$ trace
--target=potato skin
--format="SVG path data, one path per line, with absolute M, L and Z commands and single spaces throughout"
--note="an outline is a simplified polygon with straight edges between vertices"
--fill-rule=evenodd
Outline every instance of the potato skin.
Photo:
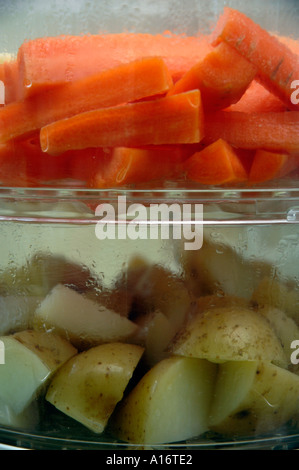
M 45 399 L 58 409 L 96 433 L 103 433 L 109 418 L 118 402 L 122 399 L 124 391 L 129 382 L 136 367 L 144 351 L 141 346 L 122 343 L 108 343 L 93 347 L 75 356 L 59 369 L 49 386 Z
M 176 337 L 170 347 L 172 353 L 179 355 L 206 359 L 218 363 L 234 360 L 263 360 L 272 362 L 283 367 L 287 367 L 287 362 L 284 351 L 281 344 L 269 322 L 259 313 L 252 309 L 235 306 L 214 308 L 196 313 Z

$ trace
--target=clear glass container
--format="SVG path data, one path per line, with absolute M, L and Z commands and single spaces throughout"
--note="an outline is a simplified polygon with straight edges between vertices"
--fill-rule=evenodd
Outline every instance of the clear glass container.
M 57 156 L 42 163 L 46 169 L 33 180 L 17 178 L 25 172 L 22 157 L 18 153 L 16 140 L 10 156 L 18 161 L 6 180 L 5 171 L 1 173 L 0 206 L 0 446 L 31 449 L 182 449 L 297 449 L 299 444 L 299 376 L 297 362 L 299 343 L 299 206 L 298 167 L 288 174 L 257 184 L 205 184 L 176 177 L 101 188 L 87 186 L 85 177 L 66 173 L 56 176 Z M 14 1 L 0 4 L 1 52 L 16 58 L 19 46 L 27 40 L 62 35 L 87 35 L 122 32 L 194 36 L 199 32 L 210 35 L 225 5 L 240 10 L 273 34 L 298 40 L 299 5 L 297 1 L 211 1 L 201 0 L 145 2 L 91 1 Z

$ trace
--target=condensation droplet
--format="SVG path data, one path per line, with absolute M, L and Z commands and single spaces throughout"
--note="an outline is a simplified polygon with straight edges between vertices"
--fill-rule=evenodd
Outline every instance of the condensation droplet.
M 32 81 L 28 79 L 24 79 L 24 86 L 27 88 L 31 88 L 32 86 Z

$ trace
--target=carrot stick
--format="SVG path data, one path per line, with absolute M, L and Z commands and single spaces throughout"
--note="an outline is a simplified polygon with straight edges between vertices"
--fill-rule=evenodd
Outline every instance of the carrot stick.
M 111 158 L 112 149 L 105 149 L 98 147 L 100 148 L 81 149 L 83 150 L 71 151 L 65 152 L 70 155 L 69 162 L 69 177 L 74 180 L 75 180 L 86 187 L 91 187 L 91 181 L 94 179 L 95 175 L 100 175 L 107 165 Z M 59 162 L 60 156 L 58 157 L 53 157 Z M 46 159 L 44 153 L 43 156 L 44 160 L 47 160 L 48 156 L 47 155 Z
M 229 112 L 225 111 L 216 111 L 218 112 L 205 114 L 205 138 L 204 142 L 208 144 L 222 138 L 235 147 L 247 149 L 257 149 L 261 148 L 272 151 L 295 152 L 299 152 L 299 113 L 295 111 L 283 112 L 249 113 L 234 111 Z
M 167 178 L 171 179 L 178 176 L 180 172 L 180 166 L 188 155 L 188 150 L 178 144 L 174 146 L 154 146 L 151 148 L 140 148 L 118 147 L 113 149 L 110 157 L 105 166 L 100 164 L 99 172 L 91 176 L 90 185 L 97 188 L 122 186 L 130 184 L 138 184 L 150 181 L 158 181 Z
M 18 64 L 16 60 L 12 60 L 4 63 L 4 72 L 5 94 L 5 103 L 6 105 L 12 102 L 19 100 L 21 96 L 21 92 L 19 84 Z
M 292 103 L 292 96 L 293 90 L 291 86 L 292 82 L 299 77 L 299 57 L 290 50 L 287 45 L 281 42 L 274 36 L 270 34 L 259 25 L 242 13 L 227 6 L 220 18 L 213 34 L 215 38 L 214 45 L 220 41 L 224 41 L 233 47 L 244 57 L 257 67 L 258 71 L 258 76 L 262 84 L 270 91 L 284 101 L 287 107 L 291 109 L 299 110 L 299 104 Z
M 25 100 L 14 103 L 2 109 L 0 115 L 0 142 L 4 142 L 12 138 L 18 137 L 36 130 L 52 122 L 97 108 L 117 105 L 125 102 L 137 100 L 142 98 L 165 93 L 173 83 L 163 59 L 156 57 L 151 57 L 137 60 L 91 76 L 72 82 L 60 87 L 56 87 Z
M 231 105 L 227 110 L 232 111 L 236 111 L 248 113 L 274 112 L 285 111 L 287 110 L 285 103 L 281 101 L 278 97 L 274 95 L 270 92 L 262 85 L 257 81 L 253 80 L 244 94 L 241 98 L 237 103 Z
M 172 34 L 168 33 L 155 35 L 138 33 L 102 34 L 94 35 L 46 37 L 24 42 L 19 48 L 18 55 L 20 82 L 23 89 L 24 96 L 30 96 L 45 89 L 101 72 L 124 63 L 133 61 L 139 58 L 151 56 L 161 56 L 165 61 L 175 81 L 183 75 L 191 66 L 202 58 L 211 48 L 209 37 L 202 35 L 192 37 Z
M 48 185 L 55 180 L 57 184 L 63 178 L 69 177 L 68 161 L 71 156 L 67 154 L 63 155 L 62 154 L 58 162 L 57 158 L 49 156 L 46 160 L 40 146 L 38 136 L 33 136 L 27 139 L 12 141 L 0 145 L 0 178 L 1 184 L 7 186 L 28 187 Z
M 299 167 L 299 155 L 291 155 L 284 153 L 278 153 L 270 152 L 265 150 L 259 149 L 255 153 L 251 168 L 249 175 L 249 183 L 259 183 L 271 180 L 276 178 L 280 178 L 290 173 L 295 169 Z
M 222 42 L 203 58 L 203 60 L 192 67 L 180 80 L 175 83 L 174 87 L 170 90 L 169 95 L 194 89 L 200 89 L 204 109 L 211 111 L 225 108 L 239 100 L 254 78 L 257 71 L 256 67 L 244 58 L 229 45 Z
M 229 144 L 223 140 L 220 139 L 202 150 L 193 154 L 183 165 L 183 171 L 185 172 L 187 179 L 193 180 L 202 184 L 216 185 L 246 181 L 248 177 L 247 173 L 245 169 L 237 155 Z
M 27 167 L 27 162 L 22 153 L 16 151 L 14 143 L 11 141 L 4 144 L 0 144 L 0 185 L 3 186 L 24 187 L 28 186 Z
M 56 155 L 70 149 L 77 149 L 91 147 L 137 147 L 149 145 L 191 143 L 199 142 L 203 137 L 203 114 L 199 90 L 193 91 L 159 99 L 100 109 L 79 114 L 70 118 L 54 122 L 42 128 L 40 132 L 40 140 L 43 151 Z
M 5 63 L 3 62 L 1 63 L 0 61 L 0 80 L 4 82 L 5 78 L 4 79 L 5 75 Z

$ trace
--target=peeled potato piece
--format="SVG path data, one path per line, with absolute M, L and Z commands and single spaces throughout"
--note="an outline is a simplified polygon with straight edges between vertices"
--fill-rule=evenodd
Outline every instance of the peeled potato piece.
M 96 433 L 102 433 L 107 425 L 108 420 L 116 405 L 122 398 L 125 389 L 143 353 L 143 348 L 137 345 L 117 343 L 108 343 L 91 348 L 77 355 L 60 368 L 49 386 L 45 399 L 58 409 Z
M 205 359 L 218 363 L 235 360 L 243 361 L 246 360 L 263 360 L 272 362 L 285 367 L 287 366 L 287 360 L 282 346 L 269 322 L 259 313 L 248 308 L 233 306 L 232 307 L 214 308 L 198 313 L 188 322 L 186 326 L 175 338 L 170 348 L 174 354 Z
M 34 296 L 23 295 L 19 295 L 4 296 L 0 296 L 0 335 L 7 335 L 13 332 L 24 330 L 32 326 L 32 320 L 34 312 L 42 298 Z
M 138 335 L 133 339 L 137 344 L 141 344 L 145 349 L 144 355 L 143 357 L 147 366 L 151 367 L 161 360 L 169 356 L 169 352 L 166 350 L 169 344 L 175 335 L 176 331 L 169 319 L 164 314 L 159 311 L 150 312 L 142 316 L 136 320 L 139 327 Z
M 54 372 L 71 357 L 77 354 L 77 349 L 65 339 L 55 334 L 47 332 L 31 330 L 24 330 L 13 335 L 13 337 L 37 355 L 48 368 L 53 372 Z
M 270 432 L 285 424 L 298 413 L 299 399 L 299 376 L 266 361 L 231 361 L 219 365 L 214 397 L 210 413 L 209 426 L 213 430 L 226 435 L 244 436 L 258 435 Z
M 57 285 L 52 290 L 40 304 L 36 310 L 33 320 L 33 324 L 35 329 L 49 330 L 54 331 L 67 338 L 77 347 L 81 350 L 103 343 L 111 341 L 127 341 L 137 330 L 138 326 L 127 318 L 88 298 L 72 289 L 62 285 Z
M 53 374 L 63 363 L 77 353 L 76 349 L 64 339 L 50 333 L 46 335 L 43 333 L 25 331 L 14 335 L 1 337 L 1 343 L 4 347 L 4 360 L 0 367 L 0 402 L 4 409 L 0 413 L 0 415 L 7 416 L 7 410 L 10 410 L 10 414 L 16 416 L 20 415 L 43 390 Z
M 206 432 L 208 428 L 208 416 L 217 367 L 216 365 L 204 360 L 189 358 L 177 357 L 173 356 L 165 359 L 158 363 L 144 375 L 135 387 L 118 407 L 112 418 L 112 429 L 115 436 L 122 440 L 139 444 L 152 444 L 176 442 L 192 438 Z
M 232 296 L 237 296 L 249 300 L 256 285 L 262 276 L 267 275 L 270 271 L 270 266 L 262 260 L 254 262 L 250 262 L 244 258 L 240 252 L 229 244 L 225 233 L 219 235 L 219 242 L 212 240 L 212 234 L 204 237 L 202 249 L 195 251 L 184 251 L 182 255 L 182 263 L 185 274 L 187 284 L 196 297 L 204 295 L 218 294 Z M 230 229 L 229 236 L 233 235 Z

